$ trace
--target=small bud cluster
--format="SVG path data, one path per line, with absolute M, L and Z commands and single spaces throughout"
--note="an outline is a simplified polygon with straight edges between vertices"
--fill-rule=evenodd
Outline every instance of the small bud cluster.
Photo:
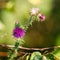
M 45 21 L 45 16 L 42 14 L 41 14 L 39 9 L 37 8 L 32 8 L 30 12 L 30 13 L 32 16 L 36 16 L 36 14 L 39 18 L 40 19 L 42 20 L 40 21 Z

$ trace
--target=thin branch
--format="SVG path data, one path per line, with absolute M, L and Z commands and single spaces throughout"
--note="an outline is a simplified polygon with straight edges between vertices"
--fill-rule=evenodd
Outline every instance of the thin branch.
M 18 49 L 19 47 L 18 56 L 21 56 L 26 54 L 30 54 L 32 53 L 27 51 L 45 51 L 46 52 L 48 50 L 59 48 L 60 48 L 60 46 L 55 46 L 44 48 L 28 48 L 20 46 L 19 45 Z M 0 48 L 1 47 L 9 49 L 11 49 L 15 46 L 13 45 L 0 44 Z M 7 56 L 8 54 L 8 52 L 0 52 L 1 57 L 2 56 Z M 5 55 L 1 55 L 3 53 Z
M 43 48 L 30 48 L 19 46 L 18 48 L 22 50 L 40 50 L 40 51 L 52 49 L 60 48 L 60 46 L 55 46 Z M 0 44 L 1 47 L 12 48 L 14 47 L 14 45 L 10 45 Z

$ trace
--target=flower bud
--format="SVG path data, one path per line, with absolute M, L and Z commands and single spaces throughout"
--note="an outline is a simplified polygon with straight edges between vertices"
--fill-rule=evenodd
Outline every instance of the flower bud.
M 15 23 L 18 24 L 19 22 L 17 19 Z
M 20 25 L 18 20 L 16 20 L 15 25 L 15 27 L 20 27 Z
M 45 16 L 42 14 L 40 14 L 38 15 L 41 20 L 41 21 L 45 21 Z

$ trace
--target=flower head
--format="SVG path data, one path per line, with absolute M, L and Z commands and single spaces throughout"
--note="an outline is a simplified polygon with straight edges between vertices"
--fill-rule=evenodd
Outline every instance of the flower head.
M 25 32 L 22 28 L 16 27 L 13 31 L 13 36 L 17 38 L 23 38 L 25 34 Z
M 32 16 L 33 15 L 34 16 L 38 14 L 39 13 L 39 9 L 37 8 L 32 8 L 30 12 Z
M 41 20 L 41 21 L 45 21 L 45 16 L 42 14 L 40 14 L 38 15 Z

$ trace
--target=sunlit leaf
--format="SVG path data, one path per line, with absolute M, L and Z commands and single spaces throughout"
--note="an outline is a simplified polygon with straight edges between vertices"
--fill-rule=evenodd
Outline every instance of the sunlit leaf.
M 60 48 L 56 48 L 58 49 L 55 49 L 53 53 L 55 57 L 59 59 L 60 60 Z
M 42 56 L 40 52 L 33 52 L 31 56 L 30 60 L 42 60 Z
M 30 55 L 27 55 L 26 60 L 30 60 Z
M 43 56 L 42 60 L 48 60 L 46 56 Z

